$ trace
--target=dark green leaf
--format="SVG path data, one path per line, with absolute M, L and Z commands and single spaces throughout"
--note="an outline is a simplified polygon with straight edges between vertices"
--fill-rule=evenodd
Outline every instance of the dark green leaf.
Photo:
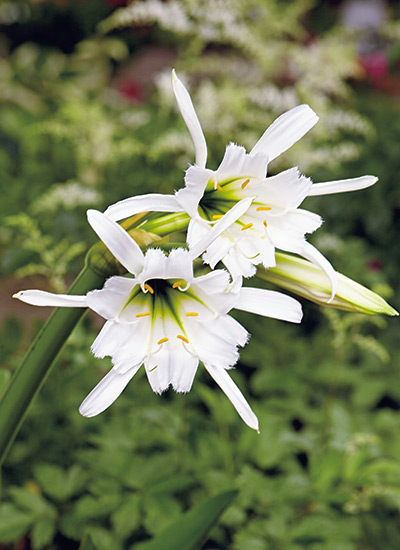
M 7 503 L 0 505 L 0 542 L 12 542 L 26 534 L 34 519 L 32 515 L 26 512 L 22 512 L 12 505 L 10 504 Z
M 200 503 L 184 514 L 176 521 L 164 530 L 156 537 L 150 541 L 133 547 L 132 550 L 194 550 L 200 548 L 209 531 L 214 525 L 222 513 L 238 494 L 237 490 L 233 490 L 218 494 Z

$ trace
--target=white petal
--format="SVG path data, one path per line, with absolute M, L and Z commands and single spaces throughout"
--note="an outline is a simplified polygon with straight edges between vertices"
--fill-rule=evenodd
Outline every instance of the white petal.
M 279 222 L 282 232 L 293 232 L 303 236 L 307 233 L 312 233 L 322 225 L 323 221 L 321 217 L 317 214 L 303 209 L 294 209 L 288 211 L 280 218 Z M 272 217 L 269 219 L 272 225 L 276 222 Z
M 278 174 L 265 179 L 258 190 L 257 203 L 264 203 L 272 206 L 284 208 L 297 208 L 307 196 L 312 185 L 312 181 L 308 178 L 300 174 L 297 167 L 293 167 Z
M 244 327 L 236 320 L 232 317 L 228 315 L 222 315 L 213 320 L 213 330 L 215 330 L 219 336 L 228 342 L 235 345 L 241 347 L 245 346 L 249 339 L 250 335 Z
M 342 180 L 332 181 L 315 184 L 313 184 L 308 194 L 310 196 L 315 196 L 332 194 L 353 191 L 364 189 L 373 185 L 379 180 L 374 176 L 367 175 L 360 177 Z
M 183 347 L 170 350 L 170 359 L 172 379 L 171 382 L 175 391 L 185 393 L 189 392 L 192 386 L 199 362 L 198 358 L 186 352 Z
M 225 368 L 229 368 L 236 364 L 239 358 L 239 354 L 237 350 L 237 344 L 223 338 L 216 332 L 217 326 L 211 321 L 204 324 L 198 322 L 194 330 L 189 324 L 187 329 L 188 339 L 194 343 L 199 358 L 203 363 L 212 364 L 218 367 Z
M 213 241 L 227 229 L 248 210 L 252 202 L 252 198 L 245 198 L 240 201 L 231 208 L 210 230 L 207 234 L 190 249 L 191 257 L 194 259 L 201 255 Z
M 164 346 L 159 352 L 151 356 L 147 365 L 146 366 L 146 374 L 151 387 L 154 392 L 160 394 L 168 388 L 172 380 L 170 358 L 168 347 Z M 161 339 L 161 333 L 156 337 Z
M 189 94 L 185 87 L 176 75 L 174 69 L 172 72 L 172 82 L 173 88 L 179 109 L 191 135 L 195 148 L 195 156 L 197 165 L 203 168 L 206 166 L 207 154 L 207 147 L 205 138 L 191 99 Z
M 197 287 L 209 295 L 226 291 L 229 283 L 229 275 L 225 270 L 219 269 L 198 277 L 193 280 L 193 286 Z
M 64 307 L 79 307 L 84 308 L 88 306 L 86 296 L 59 295 L 39 290 L 24 290 L 13 295 L 13 298 L 16 298 L 26 303 L 37 306 Z
M 185 178 L 185 187 L 176 192 L 175 197 L 182 211 L 187 212 L 193 219 L 198 213 L 198 209 L 199 203 L 203 195 L 209 179 L 214 177 L 214 172 L 210 170 L 202 168 L 198 166 L 192 166 L 186 171 Z
M 108 207 L 104 213 L 107 217 L 114 221 L 118 221 L 136 214 L 149 211 L 154 212 L 182 212 L 183 210 L 176 200 L 175 195 L 151 194 L 147 194 L 122 200 Z
M 89 292 L 86 298 L 88 307 L 106 319 L 112 319 L 118 316 L 126 304 L 130 294 L 137 283 L 134 279 L 125 277 L 115 276 L 107 280 L 102 290 L 96 290 Z
M 140 364 L 125 373 L 120 373 L 114 368 L 105 376 L 83 401 L 79 409 L 80 414 L 86 417 L 92 417 L 98 415 L 111 405 L 119 396 L 125 388 L 128 383 L 138 370 L 140 366 Z
M 136 274 L 142 270 L 143 264 L 143 254 L 139 246 L 121 226 L 114 222 L 101 212 L 94 210 L 88 210 L 87 213 L 88 220 L 93 229 L 117 260 L 131 273 Z
M 177 278 L 178 279 L 182 279 L 189 282 L 193 280 L 193 264 L 191 256 L 187 249 L 180 248 L 171 250 L 167 258 L 166 274 L 166 278 L 171 279 Z
M 111 321 L 107 321 L 102 328 L 91 346 L 91 351 L 96 358 L 103 358 L 107 356 L 111 356 L 114 352 L 121 344 L 121 339 L 125 341 L 125 333 L 123 338 L 121 338 L 122 333 L 130 328 L 129 325 L 118 324 Z
M 225 369 L 215 367 L 209 364 L 204 364 L 205 367 L 215 381 L 225 393 L 243 420 L 247 425 L 257 431 L 259 431 L 258 419 L 252 410 L 242 394 Z
M 337 289 L 337 278 L 336 273 L 329 261 L 314 247 L 308 242 L 304 242 L 302 249 L 298 253 L 308 260 L 315 264 L 323 270 L 329 279 L 331 284 L 331 297 L 328 301 L 329 304 L 333 299 L 336 293 Z
M 237 309 L 276 319 L 287 321 L 295 323 L 300 323 L 302 318 L 302 311 L 300 303 L 295 299 L 278 292 L 255 288 L 244 287 L 239 292 L 239 299 L 234 309 Z
M 243 165 L 241 170 L 243 175 L 248 175 L 260 179 L 262 179 L 266 177 L 268 158 L 265 154 L 261 153 L 257 153 L 255 154 L 247 154 L 244 160 Z
M 246 151 L 244 147 L 237 145 L 233 143 L 229 143 L 226 148 L 225 153 L 220 165 L 217 170 L 217 173 L 222 179 L 231 176 L 238 176 L 242 175 L 242 169 L 246 156 Z M 264 177 L 265 175 L 265 169 L 264 171 Z
M 160 249 L 147 249 L 144 259 L 144 266 L 142 272 L 138 278 L 141 283 L 154 278 L 165 279 L 167 272 L 167 257 L 164 252 Z
M 296 107 L 278 117 L 264 133 L 253 148 L 250 154 L 264 153 L 270 161 L 274 159 L 288 149 L 302 137 L 318 122 L 319 118 L 313 110 L 309 106 L 304 104 Z
M 202 258 L 204 262 L 214 269 L 217 263 L 228 254 L 233 245 L 235 247 L 235 243 L 230 240 L 223 235 L 222 235 L 213 242 L 208 246 L 207 251 L 203 254 Z
M 255 266 L 252 261 L 243 254 L 237 246 L 231 248 L 229 252 L 222 260 L 222 261 L 229 271 L 233 279 L 241 278 L 242 276 L 246 278 L 252 277 L 255 274 L 256 270 Z

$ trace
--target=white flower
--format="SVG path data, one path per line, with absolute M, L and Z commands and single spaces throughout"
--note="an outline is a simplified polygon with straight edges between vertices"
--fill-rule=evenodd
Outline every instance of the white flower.
M 173 72 L 173 87 L 179 108 L 191 135 L 195 148 L 196 164 L 188 169 L 185 178 L 186 186 L 173 196 L 152 194 L 122 201 L 108 208 L 106 214 L 116 221 L 143 210 L 186 212 L 191 216 L 188 231 L 188 243 L 190 247 L 197 243 L 219 218 L 235 204 L 244 198 L 249 198 L 251 203 L 247 211 L 226 231 L 208 247 L 203 259 L 213 267 L 221 260 L 239 283 L 241 276 L 249 277 L 255 273 L 255 266 L 261 264 L 267 268 L 275 266 L 275 249 L 298 254 L 311 261 L 323 270 L 330 279 L 332 300 L 337 284 L 335 273 L 331 265 L 319 251 L 305 240 L 305 234 L 314 232 L 322 223 L 320 215 L 298 208 L 307 196 L 329 194 L 363 189 L 374 184 L 378 179 L 371 176 L 315 184 L 308 178 L 300 174 L 297 168 L 292 168 L 274 176 L 266 177 L 268 163 L 289 148 L 316 124 L 318 117 L 308 105 L 300 105 L 281 115 L 264 133 L 249 154 L 243 148 L 232 143 L 228 145 L 223 160 L 216 171 L 206 169 L 207 149 L 205 138 L 188 92 Z
M 248 207 L 247 201 L 238 205 L 210 231 L 193 252 L 180 248 L 171 251 L 167 257 L 160 249 L 149 249 L 144 255 L 136 243 L 123 228 L 98 211 L 88 211 L 88 218 L 92 227 L 113 254 L 130 273 L 130 277 L 114 276 L 107 280 L 103 289 L 91 291 L 85 296 L 56 295 L 38 290 L 20 291 L 15 297 L 30 304 L 45 306 L 89 307 L 107 320 L 92 346 L 95 357 L 111 356 L 113 368 L 84 400 L 80 408 L 81 414 L 91 417 L 100 413 L 111 405 L 143 363 L 152 390 L 160 394 L 171 385 L 178 392 L 189 392 L 200 360 L 229 398 L 243 420 L 251 427 L 258 430 L 258 420 L 245 399 L 226 371 L 238 361 L 238 346 L 244 346 L 249 336 L 246 330 L 227 313 L 233 308 L 292 322 L 300 322 L 302 314 L 300 304 L 294 299 L 277 292 L 253 288 L 242 288 L 237 292 L 229 291 L 229 274 L 224 270 L 217 270 L 195 278 L 193 271 L 193 259 L 204 251 L 209 242 Z

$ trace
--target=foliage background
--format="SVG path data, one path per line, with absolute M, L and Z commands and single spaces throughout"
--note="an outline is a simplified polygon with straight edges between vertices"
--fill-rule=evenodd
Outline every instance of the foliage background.
M 339 22 L 343 3 L 294 0 L 201 0 L 137 0 L 128 8 L 119 0 L 0 1 L 0 214 L 0 271 L 4 296 L 0 342 L 3 390 L 42 320 L 43 312 L 7 304 L 11 288 L 38 287 L 63 292 L 78 271 L 88 246 L 96 241 L 83 215 L 88 207 L 102 208 L 124 197 L 143 192 L 169 192 L 182 186 L 182 173 L 193 159 L 192 143 L 176 110 L 170 87 L 170 70 L 173 65 L 189 86 L 209 143 L 210 167 L 217 166 L 227 143 L 233 140 L 249 148 L 279 113 L 307 101 L 322 118 L 312 131 L 271 166 L 272 172 L 295 164 L 317 182 L 374 173 L 381 181 L 372 189 L 350 195 L 310 198 L 304 207 L 320 212 L 326 223 L 311 239 L 340 271 L 379 292 L 398 306 L 399 162 L 399 9 L 396 2 L 388 4 L 388 18 L 379 30 L 348 30 Z M 159 531 L 183 511 L 220 490 L 238 487 L 239 496 L 210 534 L 204 549 L 255 550 L 394 550 L 400 546 L 400 453 L 399 420 L 400 399 L 397 321 L 326 311 L 304 302 L 305 320 L 299 328 L 242 314 L 239 318 L 253 335 L 233 376 L 260 417 L 260 436 L 243 425 L 228 401 L 199 368 L 193 390 L 185 396 L 168 391 L 161 397 L 153 394 L 143 375 L 138 375 L 110 410 L 92 420 L 79 417 L 78 404 L 109 368 L 109 360 L 95 360 L 88 351 L 100 322 L 88 316 L 73 335 L 28 416 L 3 469 L 0 542 L 4 549 L 131 549 Z M 381 64 L 371 70 L 369 59 L 381 53 Z

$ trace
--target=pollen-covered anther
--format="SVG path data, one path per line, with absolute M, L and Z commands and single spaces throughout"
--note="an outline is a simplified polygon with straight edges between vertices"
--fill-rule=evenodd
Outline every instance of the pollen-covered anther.
M 185 315 L 187 317 L 197 317 L 199 314 L 196 312 L 186 312 Z
M 154 289 L 147 283 L 145 283 L 144 286 L 145 290 L 146 290 L 152 294 L 154 294 Z
M 164 343 L 168 341 L 170 339 L 167 337 L 165 337 L 161 339 L 157 342 L 158 345 L 159 343 L 159 345 Z
M 212 218 L 214 220 L 218 220 L 222 218 L 224 216 L 221 214 L 217 215 L 213 215 Z
M 178 336 L 177 334 L 177 338 L 181 340 L 187 344 L 189 343 L 188 337 L 187 339 L 185 336 L 179 334 Z
M 268 225 L 266 220 L 263 220 L 263 224 L 266 228 L 267 226 Z
M 218 184 L 216 184 L 216 188 L 218 191 L 222 191 L 222 187 Z
M 252 227 L 253 225 L 253 223 L 248 223 L 248 224 L 242 227 L 241 230 L 242 231 L 246 230 Z
M 174 289 L 179 287 L 182 286 L 182 281 L 178 281 L 174 283 L 173 282 L 172 288 Z
M 136 317 L 139 318 L 143 317 L 150 316 L 150 312 L 142 312 L 144 313 L 140 313 L 136 314 Z
M 265 206 L 261 206 L 256 208 L 256 211 L 269 211 L 273 208 Z
M 241 185 L 241 189 L 245 189 L 246 186 L 250 183 L 250 179 L 246 179 Z

